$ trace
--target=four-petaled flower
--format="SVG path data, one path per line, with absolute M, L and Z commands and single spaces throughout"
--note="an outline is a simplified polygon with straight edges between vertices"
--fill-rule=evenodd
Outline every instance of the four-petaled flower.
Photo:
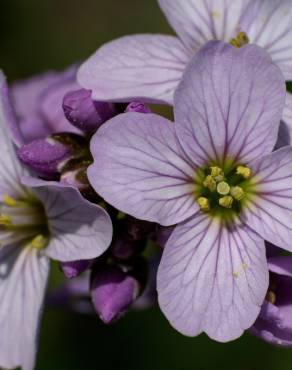
M 140 35 L 126 36 L 104 45 L 81 66 L 77 74 L 80 85 L 92 91 L 92 95 L 96 100 L 125 101 L 138 97 L 143 100 L 173 104 L 174 92 L 183 75 L 184 70 L 195 53 L 207 42 L 211 40 L 219 40 L 232 43 L 238 47 L 247 42 L 253 43 L 266 49 L 274 61 L 281 69 L 287 81 L 292 80 L 292 9 L 291 0 L 158 0 L 160 7 L 166 16 L 170 24 L 176 32 L 178 37 L 173 36 L 144 34 Z M 291 143 L 292 127 L 292 95 L 288 94 L 286 100 L 286 106 L 283 113 L 283 120 L 286 124 L 280 131 L 280 145 Z
M 112 236 L 112 226 L 110 218 L 102 208 L 86 201 L 76 189 L 54 182 L 49 183 L 44 181 L 24 176 L 25 172 L 16 158 L 6 126 L 15 127 L 14 119 L 7 95 L 7 87 L 4 76 L 0 74 L 0 126 L 1 130 L 0 143 L 0 367 L 9 369 L 21 366 L 23 370 L 30 370 L 34 368 L 38 327 L 49 270 L 49 258 L 63 262 L 95 258 L 102 254 L 110 244 Z
M 292 226 L 292 148 L 288 147 L 272 152 L 276 141 L 285 100 L 285 82 L 280 70 L 272 61 L 267 52 L 255 45 L 246 45 L 239 49 L 220 41 L 210 41 L 199 51 L 189 65 L 177 90 L 174 101 L 175 124 L 155 114 L 142 115 L 130 113 L 117 116 L 104 125 L 93 137 L 91 148 L 95 163 L 89 168 L 88 174 L 91 184 L 104 199 L 120 210 L 135 217 L 159 223 L 165 226 L 177 224 L 165 247 L 158 273 L 158 291 L 160 307 L 173 326 L 185 335 L 194 336 L 204 331 L 212 338 L 223 342 L 237 338 L 255 322 L 267 291 L 269 281 L 264 240 L 291 251 Z

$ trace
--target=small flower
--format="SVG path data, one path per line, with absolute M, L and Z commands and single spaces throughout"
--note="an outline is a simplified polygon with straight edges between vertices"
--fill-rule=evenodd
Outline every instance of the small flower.
M 71 187 L 67 187 L 57 182 L 48 182 L 24 176 L 25 172 L 16 158 L 12 145 L 6 131 L 11 122 L 11 108 L 8 104 L 6 83 L 2 73 L 0 79 L 0 124 L 1 128 L 0 147 L 0 294 L 0 366 L 9 369 L 21 366 L 23 370 L 32 370 L 34 366 L 38 328 L 48 275 L 50 258 L 62 262 L 76 261 L 82 259 L 90 259 L 100 256 L 108 247 L 111 241 L 112 233 L 112 226 L 110 218 L 103 209 L 84 200 L 77 190 Z
M 175 95 L 174 109 L 175 123 L 154 114 L 126 114 L 115 117 L 99 129 L 92 139 L 91 146 L 94 163 L 88 170 L 88 178 L 95 190 L 109 203 L 124 213 L 165 226 L 177 225 L 166 244 L 158 272 L 158 295 L 160 307 L 172 325 L 183 334 L 194 337 L 204 331 L 213 339 L 224 342 L 235 339 L 254 323 L 259 313 L 268 288 L 268 272 L 264 240 L 291 251 L 292 225 L 292 149 L 288 147 L 272 153 L 277 137 L 279 125 L 285 101 L 285 84 L 281 72 L 264 50 L 254 45 L 237 48 L 223 42 L 211 41 L 199 51 L 189 65 Z M 218 186 L 223 180 L 225 184 L 212 188 L 205 182 L 210 175 Z
M 251 329 L 251 333 L 268 342 L 275 345 L 287 347 L 292 347 L 292 301 L 291 297 L 292 283 L 292 256 L 277 256 L 269 259 L 270 280 L 270 284 L 266 299 L 262 307 L 259 317 Z

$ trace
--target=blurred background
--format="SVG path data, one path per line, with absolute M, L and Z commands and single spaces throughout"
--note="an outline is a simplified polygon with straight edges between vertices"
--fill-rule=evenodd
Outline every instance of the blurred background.
M 167 322 L 157 307 L 145 311 L 131 312 L 117 323 L 108 327 L 100 323 L 97 317 L 75 314 L 63 310 L 50 308 L 45 311 L 41 331 L 37 370 L 44 370 L 214 370 L 292 370 L 292 351 L 272 347 L 254 338 L 247 334 L 239 340 L 229 344 L 221 344 L 213 342 L 203 335 L 197 338 L 187 338 L 175 332 Z M 0 67 L 6 74 L 10 82 L 50 69 L 60 70 L 75 62 L 81 61 L 86 58 L 104 43 L 122 35 L 137 33 L 170 33 L 171 31 L 157 5 L 155 0 L 36 0 L 2 0 L 0 18 Z M 62 278 L 55 265 L 51 279 L 55 282 Z

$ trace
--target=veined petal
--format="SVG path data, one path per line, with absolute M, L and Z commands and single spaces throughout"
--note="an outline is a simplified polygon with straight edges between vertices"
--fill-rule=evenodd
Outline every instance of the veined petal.
M 271 152 L 276 142 L 281 118 L 285 101 L 286 90 L 283 77 L 278 67 L 274 65 L 266 52 L 262 49 L 254 45 L 248 45 L 238 49 L 229 44 L 215 41 L 211 41 L 199 51 L 190 63 L 176 92 L 175 99 L 175 113 L 176 131 L 182 146 L 197 164 L 205 164 L 206 160 L 211 160 L 221 163 L 225 160 L 241 161 L 247 163 L 261 155 Z
M 39 253 L 38 249 L 33 249 L 29 247 L 24 248 L 20 246 L 11 245 L 0 248 L 0 356 L 0 367 L 9 369 L 20 367 L 24 370 L 33 370 L 34 366 L 37 347 L 38 328 L 41 314 L 41 310 L 46 286 L 49 268 L 49 261 L 47 257 Z
M 255 187 L 254 194 L 250 200 L 243 209 L 243 218 L 248 225 L 266 240 L 282 248 L 292 251 L 292 147 L 285 147 L 255 162 L 251 166 L 253 169 L 253 178 L 252 183 Z
M 129 101 L 136 99 L 151 102 L 160 102 L 169 104 L 173 104 L 173 93 L 181 77 L 190 56 L 181 42 L 176 38 L 172 36 L 152 35 L 137 35 L 135 36 L 127 36 L 111 42 L 103 46 L 80 67 L 78 74 L 78 81 L 82 87 L 92 90 L 92 96 L 95 100 L 106 101 Z
M 88 169 L 88 178 L 95 190 L 108 202 L 118 209 L 140 219 L 156 222 L 166 226 L 171 225 L 186 219 L 198 210 L 194 194 L 194 183 L 195 169 L 189 163 L 176 138 L 173 123 L 155 114 L 125 113 L 114 118 L 100 128 L 91 141 L 91 151 L 94 158 L 94 164 Z
M 2 72 L 0 70 L 0 129 L 1 133 L 0 138 L 0 179 L 1 177 L 0 186 L 0 202 L 4 194 L 18 197 L 24 194 L 24 189 L 20 185 L 20 177 L 24 174 L 24 170 L 22 169 L 18 160 L 16 157 L 12 142 L 12 137 L 10 138 L 8 134 L 10 129 L 13 131 L 16 126 L 15 120 L 8 96 L 6 80 Z
M 220 40 L 229 42 L 232 38 L 236 36 L 240 19 L 247 4 L 247 0 L 196 0 L 158 0 L 159 5 L 166 16 L 170 24 L 174 29 L 182 40 L 188 49 L 193 52 L 198 50 L 202 45 L 211 40 Z
M 274 62 L 278 64 L 284 74 L 286 80 L 292 80 L 292 9 L 290 0 L 253 0 L 246 9 L 246 13 L 243 17 L 240 25 L 242 30 L 246 32 L 251 42 L 256 44 L 266 49 L 271 56 Z
M 279 148 L 287 145 L 291 145 L 292 135 L 292 95 L 291 93 L 287 93 L 286 100 L 286 102 L 283 114 L 282 122 L 281 122 L 279 131 L 278 140 L 276 147 Z
M 158 271 L 158 295 L 160 307 L 172 325 L 180 332 L 189 336 L 195 336 L 204 331 L 212 338 L 218 341 L 225 342 L 238 338 L 242 333 L 254 323 L 260 311 L 268 286 L 268 271 L 265 253 L 264 241 L 260 238 L 246 226 L 242 225 L 227 229 L 220 221 L 203 214 L 197 214 L 195 217 L 177 226 L 166 245 Z
M 59 261 L 64 262 L 96 258 L 102 254 L 110 245 L 112 238 L 112 224 L 109 216 L 104 209 L 85 200 L 76 189 L 57 182 L 48 182 L 32 178 L 26 178 L 22 181 L 27 185 L 33 188 L 37 196 L 42 202 L 47 216 L 50 235 L 50 241 L 44 252 L 48 256 Z

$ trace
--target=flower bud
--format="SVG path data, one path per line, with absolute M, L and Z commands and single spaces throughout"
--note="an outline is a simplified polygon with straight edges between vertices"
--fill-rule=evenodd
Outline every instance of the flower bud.
M 70 279 L 74 278 L 78 276 L 82 273 L 89 269 L 92 264 L 92 260 L 77 260 L 79 261 L 65 262 L 61 262 L 60 265 L 63 272 L 66 277 Z
M 56 140 L 52 137 L 49 137 L 45 139 L 37 139 L 28 144 L 22 146 L 18 151 L 18 156 L 21 161 L 38 174 L 38 175 L 47 179 L 53 179 L 57 178 L 60 172 L 61 167 L 72 157 L 73 153 L 73 149 L 69 146 Z
M 116 113 L 114 107 L 114 105 L 106 102 L 99 102 L 92 100 L 91 95 L 91 91 L 84 89 L 80 89 L 78 90 L 69 92 L 64 96 L 63 103 L 63 110 L 66 117 L 69 122 L 74 126 L 78 128 L 84 132 L 88 134 L 94 133 L 98 128 L 102 124 L 109 119 L 113 117 Z
M 141 102 L 137 101 L 133 101 L 135 102 L 131 102 L 126 108 L 125 113 L 133 112 L 142 113 L 151 113 L 151 111 L 146 105 Z
M 137 279 L 121 269 L 120 267 L 112 265 L 112 266 L 107 265 L 102 267 L 97 268 L 94 272 L 91 284 L 91 296 L 95 309 L 104 323 L 108 324 L 118 319 L 122 315 L 123 315 L 136 299 L 140 292 L 140 285 Z

